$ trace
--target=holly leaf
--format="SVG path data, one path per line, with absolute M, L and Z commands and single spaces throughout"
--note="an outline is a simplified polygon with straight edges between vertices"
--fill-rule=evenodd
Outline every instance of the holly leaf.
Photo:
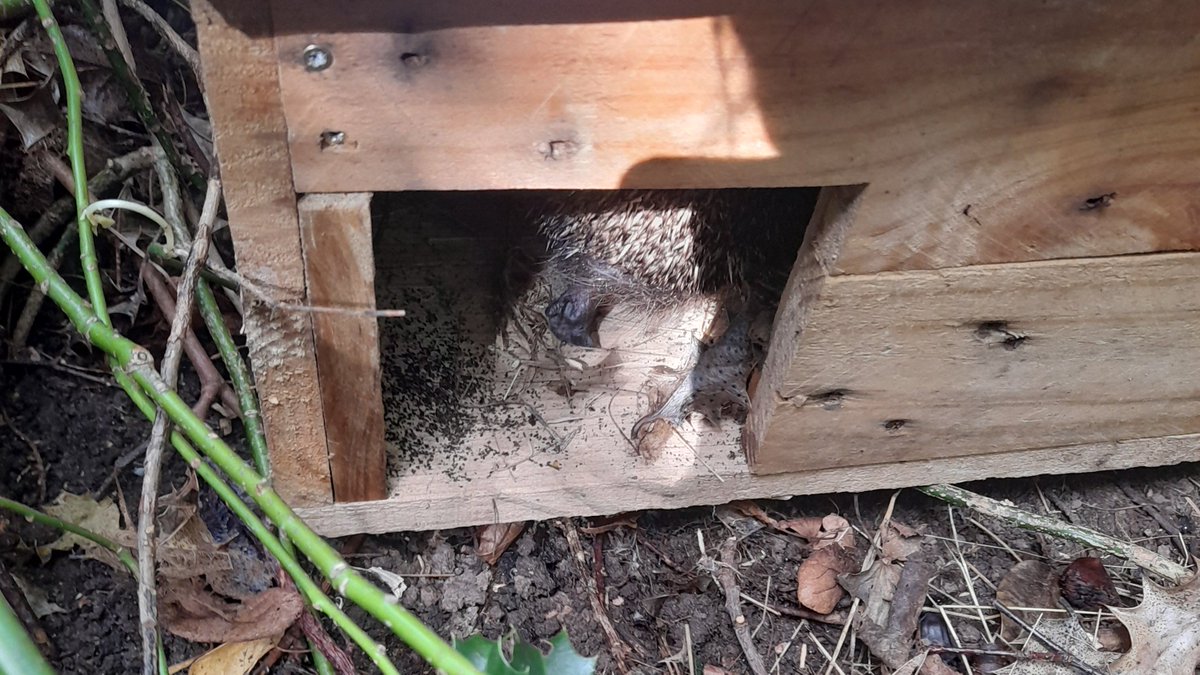
M 1115 675 L 1137 675 L 1143 673 L 1154 673 L 1162 675 L 1193 675 L 1200 662 L 1200 575 L 1194 575 L 1187 583 L 1171 588 L 1163 588 L 1143 577 L 1143 598 L 1141 603 L 1133 609 L 1109 608 L 1128 629 L 1131 639 L 1131 650 L 1112 664 L 1111 671 Z
M 545 654 L 535 646 L 518 638 L 513 645 L 511 660 L 505 657 L 502 640 L 491 641 L 477 634 L 465 640 L 454 640 L 454 648 L 471 662 L 474 667 L 486 675 L 594 675 L 597 658 L 593 657 L 583 657 L 574 650 L 565 629 L 550 640 L 551 650 Z
M 591 675 L 595 672 L 597 657 L 582 657 L 571 645 L 565 629 L 550 639 L 551 650 L 545 659 L 545 674 L 550 675 Z

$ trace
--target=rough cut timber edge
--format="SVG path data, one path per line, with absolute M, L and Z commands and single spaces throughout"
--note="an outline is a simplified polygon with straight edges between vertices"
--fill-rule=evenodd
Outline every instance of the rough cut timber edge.
M 1200 4 L 1168 0 L 1016 0 L 1001 3 L 912 0 L 901 2 L 655 0 L 651 2 L 570 3 L 547 0 L 432 2 L 357 0 L 349 12 L 340 4 L 298 0 L 270 0 L 276 11 L 281 89 L 291 134 L 294 179 L 301 192 L 537 188 L 815 186 L 869 183 L 875 195 L 861 206 L 833 274 L 849 274 L 1200 249 L 1200 138 L 1195 120 L 1200 103 Z M 332 51 L 332 66 L 318 72 L 306 71 L 300 54 L 312 42 Z M 344 131 L 344 143 L 324 146 L 317 139 L 326 130 Z
M 669 509 L 721 504 L 740 499 L 785 498 L 800 495 L 886 489 L 926 485 L 933 481 L 951 483 L 997 478 L 1063 474 L 1168 465 L 1200 460 L 1200 435 L 1186 435 L 912 462 L 755 476 L 746 471 L 726 472 L 722 481 L 709 474 L 699 474 L 689 483 L 654 484 L 620 480 L 619 476 L 595 476 L 593 485 L 567 490 L 552 484 L 523 484 L 519 490 L 496 494 L 469 484 L 434 495 L 406 495 L 383 502 L 346 503 L 323 507 L 297 509 L 298 514 L 321 535 L 333 537 L 361 533 L 416 531 L 572 516 L 595 516 L 647 509 Z
M 319 313 L 312 316 L 334 499 L 338 502 L 368 501 L 387 497 L 386 457 L 377 318 L 343 313 Z M 372 243 L 371 194 L 367 193 L 308 195 L 301 198 L 298 205 L 309 302 L 315 306 L 356 310 L 375 310 L 375 268 Z
M 275 293 L 281 302 L 303 302 L 305 295 L 304 269 L 285 118 L 280 97 L 277 63 L 268 4 L 252 2 L 222 2 L 218 12 L 209 0 L 194 0 L 191 5 L 196 26 L 227 210 L 239 271 Z M 333 496 L 311 319 L 307 313 L 276 311 L 244 293 L 244 329 L 268 438 L 275 489 L 293 506 L 331 503 Z

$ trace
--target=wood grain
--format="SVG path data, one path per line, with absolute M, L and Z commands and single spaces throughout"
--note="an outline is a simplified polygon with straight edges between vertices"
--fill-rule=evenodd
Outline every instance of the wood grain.
M 764 473 L 899 462 L 955 456 L 970 464 L 969 455 L 1200 432 L 1200 383 L 1193 375 L 1200 370 L 1200 254 L 1182 253 L 970 267 L 947 270 L 833 277 L 826 281 L 788 368 L 771 391 L 759 393 L 758 405 L 771 407 L 769 423 L 754 452 L 754 470 Z
M 376 318 L 322 312 L 312 317 L 334 499 L 340 502 L 365 501 L 384 498 L 387 494 L 383 407 L 380 389 L 380 360 Z M 298 204 L 309 302 L 317 306 L 355 310 L 374 310 L 376 306 L 370 206 L 371 194 L 306 195 Z
M 596 7 L 529 1 L 499 5 L 363 2 L 359 13 L 300 0 L 273 0 L 283 23 L 277 44 L 296 184 L 300 191 L 872 184 L 833 273 L 845 274 L 1200 248 L 1200 129 L 1193 123 L 1200 106 L 1199 5 L 1161 0 L 979 3 L 905 2 L 690 3 L 680 0 Z M 335 56 L 331 69 L 305 72 L 299 55 L 309 43 L 327 46 Z M 330 129 L 347 133 L 344 145 L 322 148 L 318 137 Z
M 278 71 L 272 39 L 249 36 L 269 32 L 270 16 L 266 4 L 197 0 L 192 5 L 202 59 L 209 108 L 239 272 L 274 292 L 280 302 L 302 302 L 305 294 L 304 270 L 284 118 L 278 85 Z M 311 324 L 308 314 L 276 311 L 244 293 L 244 329 L 268 438 L 272 468 L 280 494 L 293 505 L 329 503 L 332 499 L 328 459 Z
M 603 448 L 580 455 L 587 465 L 539 479 L 524 472 L 531 464 L 518 465 L 513 473 L 478 474 L 468 481 L 450 481 L 437 471 L 392 482 L 392 493 L 386 502 L 353 503 L 296 510 L 320 534 L 331 537 L 363 532 L 373 533 L 424 530 L 571 516 L 597 516 L 644 509 L 668 509 L 720 504 L 739 499 L 789 498 L 795 495 L 849 492 L 1008 477 L 1078 473 L 1175 464 L 1200 459 L 1200 434 L 973 456 L 969 459 L 952 458 L 764 475 L 751 474 L 740 454 L 699 449 L 715 474 L 698 462 L 694 454 L 674 455 L 650 465 L 633 456 L 608 454 Z

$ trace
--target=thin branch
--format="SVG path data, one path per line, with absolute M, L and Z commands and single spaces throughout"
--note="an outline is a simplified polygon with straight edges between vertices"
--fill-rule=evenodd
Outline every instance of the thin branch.
M 767 675 L 767 669 L 753 642 L 748 625 L 740 607 L 740 591 L 736 578 L 738 559 L 736 548 L 737 541 L 736 537 L 730 537 L 722 544 L 720 564 L 716 574 L 717 579 L 725 594 L 725 607 L 733 623 L 733 629 L 752 672 L 756 675 Z M 830 663 L 834 662 L 830 656 Z
M 194 330 L 190 326 L 183 339 L 183 346 L 189 361 L 195 370 L 200 380 L 201 390 L 200 396 L 193 408 L 198 417 L 205 418 L 212 402 L 219 396 L 223 405 L 235 414 L 240 414 L 240 405 L 237 397 L 217 368 L 199 340 Z M 173 323 L 177 316 L 177 307 L 169 284 L 159 271 L 150 265 L 145 265 L 143 275 L 143 279 L 150 294 L 168 322 Z
M 153 29 L 163 37 L 170 46 L 187 64 L 192 71 L 198 86 L 203 87 L 200 58 L 196 50 L 189 44 L 154 10 L 140 0 L 121 0 L 122 4 L 134 11 L 150 24 Z
M 156 414 L 146 454 L 138 521 L 139 609 L 144 654 L 143 669 L 145 675 L 155 675 L 155 647 L 157 637 L 157 611 L 155 562 L 157 498 L 165 440 L 169 432 L 169 418 L 164 410 L 160 409 Z M 161 368 L 161 377 L 169 389 L 176 389 L 179 367 L 183 351 L 181 342 L 190 328 L 193 291 L 209 245 L 209 237 L 220 201 L 220 182 L 215 179 L 210 179 L 201 218 L 180 285 L 175 317 L 172 323 Z
M 1181 583 L 1193 575 L 1192 571 L 1145 548 L 1113 538 L 1094 530 L 1069 524 L 1057 519 L 1024 511 L 1010 505 L 949 485 L 933 485 L 917 489 L 928 495 L 961 507 L 969 508 L 1023 529 L 1047 534 L 1116 556 L 1176 583 Z
M 144 147 L 125 155 L 108 160 L 106 167 L 97 173 L 88 183 L 88 191 L 99 197 L 107 196 L 115 190 L 132 174 L 150 166 L 153 159 L 153 148 Z M 30 229 L 29 236 L 35 244 L 39 246 L 59 228 L 70 220 L 75 213 L 76 205 L 73 194 L 58 200 L 45 210 Z M 20 262 L 14 255 L 5 259 L 0 268 L 0 304 L 2 304 L 14 281 L 23 268 Z M 68 244 L 73 242 L 77 232 L 72 232 Z

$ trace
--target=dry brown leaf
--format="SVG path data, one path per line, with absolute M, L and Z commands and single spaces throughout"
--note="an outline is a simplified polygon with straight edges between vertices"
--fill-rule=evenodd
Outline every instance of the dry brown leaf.
M 1043 562 L 1035 560 L 1025 560 L 1014 565 L 997 585 L 996 600 L 1008 608 L 1039 608 L 1054 609 L 1058 607 L 1058 589 L 1057 576 L 1051 566 Z M 1011 642 L 1019 636 L 1023 629 L 1005 615 L 1001 620 L 1001 635 L 1005 641 Z M 1014 610 L 1015 613 L 1032 626 L 1044 613 L 1035 611 Z
M 1105 666 L 1116 658 L 1116 655 L 1100 652 L 1092 636 L 1073 619 L 1052 619 L 1038 622 L 1035 626 L 1038 632 L 1061 647 L 1077 659 L 1104 672 Z M 1079 675 L 1079 669 L 1045 660 L 1032 659 L 1027 661 L 1018 661 L 997 671 L 997 675 Z M 1027 655 L 1054 653 L 1052 649 L 1042 643 L 1035 637 L 1031 636 L 1027 641 L 1023 653 Z M 1157 671 L 1144 671 L 1143 675 L 1157 675 Z
M 119 543 L 129 539 L 120 525 L 120 514 L 117 506 L 111 499 L 106 498 L 98 502 L 89 496 L 72 494 L 64 491 L 55 500 L 53 504 L 45 508 L 46 513 L 62 520 Z M 125 569 L 116 556 L 106 549 L 80 536 L 70 533 L 64 533 L 60 538 L 45 546 L 38 548 L 38 555 L 44 559 L 54 550 L 67 551 L 78 546 L 85 556 L 98 560 L 120 570 Z
M 232 602 L 208 592 L 197 579 L 163 586 L 159 593 L 160 618 L 165 628 L 173 634 L 191 641 L 218 643 L 255 640 L 280 634 L 294 622 L 303 608 L 302 600 L 294 590 L 274 587 L 245 600 Z
M 194 661 L 188 671 L 189 675 L 245 675 L 251 671 L 261 658 L 271 650 L 278 642 L 280 636 L 275 636 L 246 641 L 225 643 L 203 654 Z
M 867 571 L 841 576 L 841 585 L 863 603 L 865 615 L 875 623 L 882 626 L 886 624 L 892 598 L 901 573 L 901 566 L 886 562 L 878 559 Z
M 494 565 L 511 544 L 518 538 L 525 528 L 525 522 L 494 524 L 477 528 L 475 533 L 476 545 L 476 555 L 490 565 Z
M 797 571 L 797 599 L 801 605 L 821 614 L 829 614 L 846 593 L 838 582 L 838 576 L 852 570 L 854 563 L 853 557 L 844 547 L 833 545 L 815 550 L 800 566 Z
M 631 529 L 637 530 L 637 522 L 639 514 L 633 513 L 627 513 L 614 516 L 608 518 L 596 519 L 596 525 L 589 527 L 578 527 L 579 532 L 590 536 L 608 532 L 625 527 Z
M 881 558 L 888 562 L 905 561 L 922 547 L 923 538 L 917 530 L 901 523 L 894 521 L 888 521 L 887 526 L 880 535 Z
M 1200 663 L 1200 575 L 1195 575 L 1187 583 L 1171 588 L 1164 588 L 1143 577 L 1143 600 L 1137 607 L 1130 609 L 1112 608 L 1113 613 L 1129 629 L 1132 647 L 1129 652 L 1119 658 L 1111 667 L 1112 675 L 1139 675 L 1152 672 L 1158 675 L 1193 675 Z
M 822 519 L 821 528 L 813 547 L 818 549 L 835 545 L 839 546 L 844 549 L 854 549 L 856 545 L 853 529 L 846 519 L 835 514 L 829 514 Z
M 771 526 L 781 531 L 799 536 L 814 544 L 821 539 L 823 518 L 809 517 L 807 518 L 799 518 L 772 522 Z

